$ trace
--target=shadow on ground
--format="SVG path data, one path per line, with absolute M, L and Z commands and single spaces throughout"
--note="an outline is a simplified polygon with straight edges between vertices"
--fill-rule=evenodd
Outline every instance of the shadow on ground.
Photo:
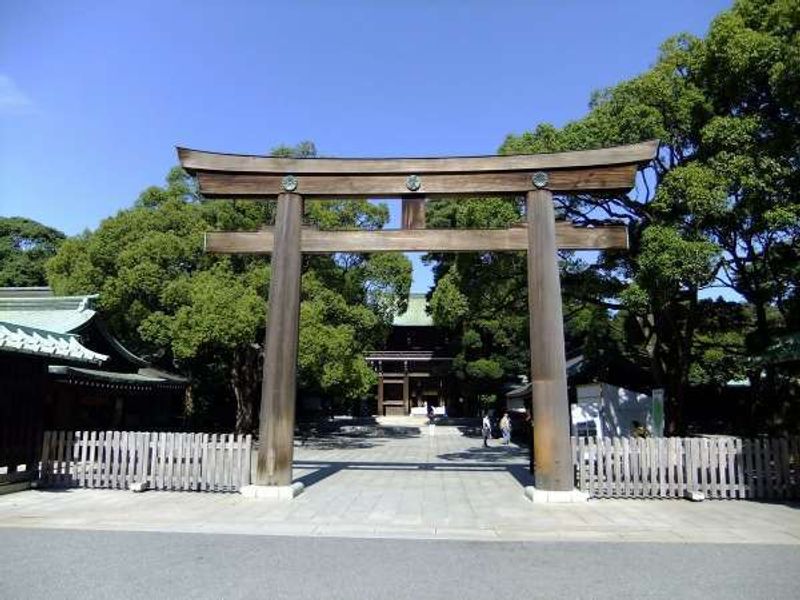
M 513 458 L 528 458 L 528 450 L 514 446 L 493 445 L 488 447 L 483 447 L 469 448 L 462 451 L 441 454 L 437 457 L 446 461 L 477 461 L 489 463 L 495 463 Z
M 428 471 L 474 473 L 478 476 L 482 473 L 491 472 L 508 472 L 522 487 L 533 485 L 533 478 L 526 465 L 518 464 L 494 464 L 483 462 L 428 463 L 424 462 L 368 462 L 346 461 L 312 461 L 295 461 L 293 466 L 297 469 L 309 469 L 313 471 L 294 480 L 302 483 L 308 487 L 320 482 L 343 470 L 382 471 Z

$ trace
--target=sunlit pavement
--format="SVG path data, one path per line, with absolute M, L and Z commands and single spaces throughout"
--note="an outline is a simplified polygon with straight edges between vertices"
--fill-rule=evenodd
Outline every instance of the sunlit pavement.
M 572 541 L 709 543 L 743 543 L 800 545 L 800 506 L 796 504 L 722 500 L 693 503 L 682 500 L 601 500 L 569 505 L 533 505 L 523 495 L 523 487 L 530 484 L 527 450 L 513 445 L 505 447 L 496 439 L 490 448 L 483 448 L 481 438 L 469 436 L 457 427 L 436 426 L 434 436 L 424 427 L 370 428 L 299 441 L 295 453 L 295 478 L 306 485 L 305 492 L 293 500 L 284 502 L 247 499 L 235 493 L 153 492 L 138 494 L 121 490 L 30 490 L 0 497 L 0 527 L 223 533 L 274 535 L 517 541 Z

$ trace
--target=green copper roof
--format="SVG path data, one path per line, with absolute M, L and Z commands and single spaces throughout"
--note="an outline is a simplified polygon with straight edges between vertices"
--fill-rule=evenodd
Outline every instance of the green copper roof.
M 412 293 L 409 297 L 408 308 L 404 314 L 396 316 L 393 322 L 393 326 L 433 326 L 433 321 L 431 316 L 426 313 L 427 306 L 426 295 L 422 293 Z
M 91 320 L 97 312 L 92 309 L 92 302 L 97 296 L 93 296 L 29 297 L 24 298 L 8 297 L 0 297 L 0 321 L 56 333 L 69 333 L 79 328 Z
M 54 296 L 43 293 L 41 288 L 3 288 L 0 294 L 0 350 L 98 364 L 105 362 L 109 357 L 85 347 L 81 344 L 79 336 L 73 333 L 92 320 L 97 312 L 91 308 L 96 295 L 78 296 Z
M 91 327 L 106 339 L 117 354 L 139 369 L 134 373 L 87 369 L 72 365 L 48 365 L 48 370 L 51 375 L 69 383 L 91 380 L 117 385 L 133 386 L 136 390 L 155 386 L 176 389 L 186 386 L 188 382 L 185 378 L 153 368 L 145 361 L 129 351 L 111 335 L 101 320 L 93 320 L 96 315 L 93 305 L 96 295 L 54 297 L 48 288 L 0 288 L 0 352 L 27 354 L 73 362 L 103 365 L 110 357 L 92 350 L 82 345 L 80 335 L 86 332 L 85 326 L 91 322 Z

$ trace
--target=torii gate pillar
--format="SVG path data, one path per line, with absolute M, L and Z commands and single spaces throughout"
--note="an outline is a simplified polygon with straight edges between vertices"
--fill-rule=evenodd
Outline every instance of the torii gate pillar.
M 553 491 L 573 491 L 574 477 L 571 455 L 570 422 L 567 389 L 565 350 L 560 281 L 555 233 L 555 219 L 552 192 L 541 189 L 527 193 L 527 205 L 529 250 L 527 254 L 532 394 L 534 456 L 536 461 L 535 476 L 536 488 Z
M 274 234 L 275 240 L 271 263 L 269 302 L 264 355 L 257 463 L 254 489 L 263 486 L 289 487 L 292 483 L 292 470 L 296 390 L 296 366 L 299 330 L 300 293 L 302 255 L 301 250 L 301 233 L 303 202 L 301 195 L 290 193 L 278 195 Z

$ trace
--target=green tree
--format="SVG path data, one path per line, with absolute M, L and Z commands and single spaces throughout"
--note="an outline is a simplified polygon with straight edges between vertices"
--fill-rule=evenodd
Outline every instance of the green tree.
M 461 383 L 463 395 L 476 402 L 481 394 L 501 393 L 504 383 L 529 370 L 530 361 L 529 348 L 526 255 L 518 252 L 484 253 L 430 254 L 424 259 L 433 266 L 436 285 L 430 297 L 431 314 L 436 324 L 451 331 L 458 347 L 452 367 Z M 430 226 L 440 228 L 502 228 L 517 225 L 523 218 L 523 203 L 515 199 L 480 198 L 465 200 L 436 200 L 429 203 L 428 221 Z M 571 324 L 580 306 L 568 298 L 565 302 L 568 344 L 574 348 L 582 344 L 576 339 L 586 337 Z
M 150 187 L 142 193 L 133 207 L 103 221 L 96 231 L 67 240 L 47 267 L 51 284 L 59 293 L 100 292 L 100 305 L 114 331 L 135 350 L 166 366 L 176 366 L 192 378 L 191 400 L 186 410 L 201 424 L 227 425 L 233 421 L 238 431 L 252 431 L 256 427 L 270 271 L 268 258 L 242 255 L 214 256 L 203 252 L 203 232 L 216 229 L 256 230 L 274 219 L 274 202 L 209 201 L 199 198 L 191 180 L 179 169 L 171 170 L 165 187 Z M 326 396 L 344 406 L 364 396 L 375 379 L 362 354 L 381 342 L 396 311 L 404 307 L 410 286 L 411 264 L 401 255 L 377 256 L 304 256 L 301 296 L 301 334 L 299 348 L 300 385 L 304 390 Z M 382 227 L 388 217 L 387 207 L 359 201 L 352 204 L 316 202 L 307 205 L 306 222 L 324 227 Z M 306 143 L 297 152 L 309 152 Z
M 22 287 L 46 285 L 45 262 L 54 255 L 59 245 L 66 238 L 63 233 L 33 220 L 21 217 L 0 217 L 0 286 L 11 286 Z
M 584 316 L 587 303 L 614 313 L 591 313 L 620 351 L 645 362 L 659 385 L 667 389 L 668 431 L 676 433 L 683 429 L 682 411 L 690 384 L 711 374 L 700 366 L 704 361 L 727 365 L 720 373 L 741 374 L 749 355 L 763 350 L 775 334 L 791 326 L 793 308 L 797 306 L 800 211 L 798 188 L 800 61 L 800 4 L 790 0 L 741 0 L 714 20 L 705 39 L 682 34 L 665 41 L 655 64 L 646 73 L 594 94 L 587 115 L 560 128 L 542 123 L 532 131 L 507 137 L 499 151 L 505 154 L 550 152 L 598 148 L 657 138 L 661 143 L 655 162 L 639 176 L 637 189 L 630 195 L 557 197 L 558 209 L 577 224 L 592 225 L 612 218 L 628 225 L 631 246 L 628 252 L 606 252 L 586 264 L 565 253 L 562 272 L 568 335 L 582 333 L 581 344 L 587 343 L 585 325 L 571 327 L 570 316 Z M 471 260 L 481 275 L 464 270 L 461 258 L 439 261 L 436 272 L 440 284 L 458 287 L 472 313 L 476 304 L 497 305 L 499 321 L 505 321 L 504 288 L 510 281 L 522 282 L 523 262 L 510 273 L 497 268 L 515 259 L 486 256 Z M 701 293 L 718 286 L 740 293 L 752 306 L 754 318 L 744 336 L 733 341 L 723 328 L 711 330 Z M 762 378 L 758 364 L 749 373 L 761 402 L 771 396 L 773 376 Z M 473 281 L 502 282 L 484 292 L 486 298 L 473 298 Z M 481 214 L 467 202 L 459 208 L 439 208 L 446 214 Z M 732 360 L 720 360 L 732 345 L 739 349 Z M 483 227 L 492 223 L 485 215 L 478 219 Z M 523 286 L 515 284 L 520 299 L 525 296 Z

